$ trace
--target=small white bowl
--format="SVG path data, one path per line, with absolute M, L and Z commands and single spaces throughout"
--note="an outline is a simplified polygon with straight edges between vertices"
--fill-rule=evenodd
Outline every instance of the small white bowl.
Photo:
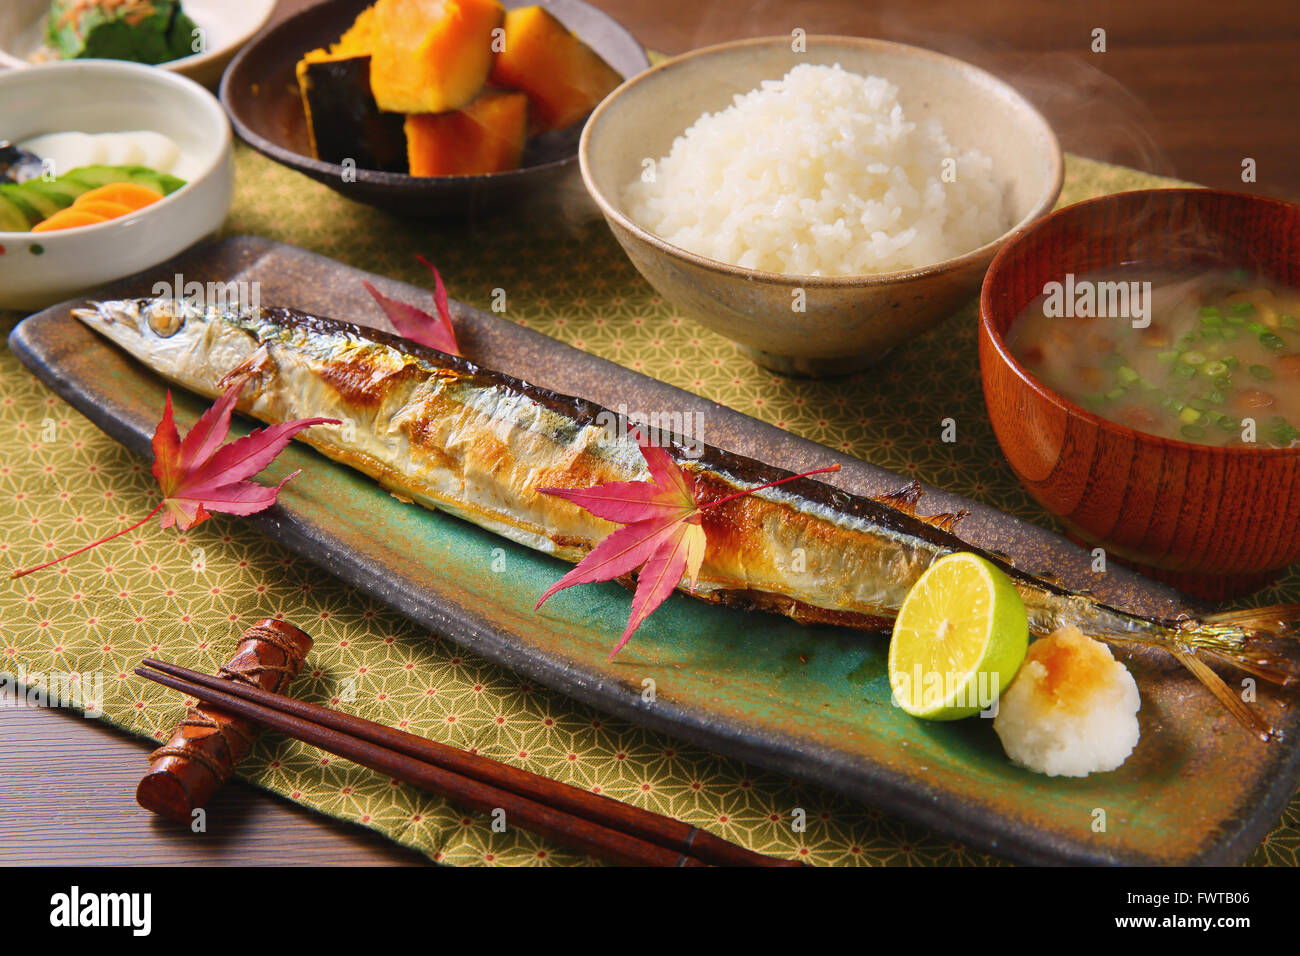
M 233 181 L 232 137 L 228 121 L 217 99 L 197 83 L 173 73 L 137 64 L 111 60 L 78 60 L 40 65 L 29 69 L 0 72 L 0 140 L 19 142 L 40 134 L 71 130 L 92 133 L 145 129 L 168 135 L 191 160 L 194 172 L 180 190 L 134 213 L 91 226 L 47 232 L 0 232 L 0 309 L 36 310 L 161 263 L 215 231 L 222 225 L 231 201 Z
M 201 52 L 159 65 L 160 69 L 179 73 L 214 89 L 232 56 L 268 21 L 277 0 L 183 0 L 182 9 L 203 33 L 204 48 Z M 44 22 L 50 9 L 50 0 L 4 0 L 0 5 L 0 67 L 22 68 L 31 66 L 30 57 L 44 46 Z

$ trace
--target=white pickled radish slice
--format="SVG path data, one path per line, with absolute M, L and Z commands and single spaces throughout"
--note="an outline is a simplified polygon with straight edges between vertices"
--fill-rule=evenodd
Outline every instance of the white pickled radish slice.
M 35 137 L 20 143 L 19 147 L 38 156 L 47 163 L 47 168 L 55 177 L 79 167 L 98 163 L 103 150 L 98 137 L 79 132 L 62 132 Z
M 152 131 L 142 130 L 124 134 L 133 137 L 141 153 L 141 158 L 134 161 L 159 173 L 172 173 L 179 157 L 179 148 L 168 136 Z
M 72 131 L 53 133 L 35 137 L 18 145 L 53 164 L 53 175 L 58 176 L 77 168 L 92 165 L 142 165 L 161 173 L 171 173 L 181 159 L 179 148 L 173 140 L 163 134 L 147 130 L 93 134 Z
M 103 148 L 103 158 L 99 161 L 104 164 L 112 166 L 137 165 L 143 163 L 144 151 L 140 146 L 135 133 L 116 133 L 100 134 L 96 137 Z

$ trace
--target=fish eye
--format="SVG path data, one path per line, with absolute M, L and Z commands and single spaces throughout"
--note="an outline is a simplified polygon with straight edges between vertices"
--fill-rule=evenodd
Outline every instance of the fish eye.
M 150 329 L 160 337 L 166 338 L 175 334 L 183 327 L 185 320 L 185 313 L 181 304 L 171 299 L 160 299 L 150 303 L 146 310 L 145 319 Z

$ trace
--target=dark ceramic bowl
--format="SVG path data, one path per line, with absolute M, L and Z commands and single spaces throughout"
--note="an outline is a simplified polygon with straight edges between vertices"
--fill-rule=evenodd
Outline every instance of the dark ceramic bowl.
M 1003 338 L 1015 317 L 1051 283 L 1065 276 L 1137 261 L 1180 267 L 1252 267 L 1284 284 L 1300 286 L 1300 205 L 1214 190 L 1174 189 L 1122 193 L 1065 207 L 1025 229 L 995 257 L 981 288 L 979 345 L 984 394 L 992 425 L 1011 467 L 1034 498 L 1061 520 L 1072 535 L 1190 593 L 1215 600 L 1257 590 L 1300 556 L 1300 448 L 1212 447 L 1156 437 L 1098 417 L 1047 388 L 1013 357 Z
M 582 124 L 529 141 L 521 169 L 502 173 L 451 177 L 416 177 L 400 173 L 355 169 L 353 181 L 345 181 L 343 166 L 314 159 L 293 67 L 305 52 L 334 43 L 371 0 L 334 0 L 310 7 L 259 34 L 234 59 L 221 80 L 220 96 L 238 136 L 259 152 L 326 185 L 356 201 L 401 214 L 423 217 L 463 215 L 505 208 L 537 193 L 556 188 L 569 177 L 576 177 L 578 144 Z M 631 34 L 607 14 L 579 0 L 548 0 L 546 7 L 626 79 L 650 66 L 644 51 Z M 525 6 L 537 0 L 501 0 L 506 8 Z

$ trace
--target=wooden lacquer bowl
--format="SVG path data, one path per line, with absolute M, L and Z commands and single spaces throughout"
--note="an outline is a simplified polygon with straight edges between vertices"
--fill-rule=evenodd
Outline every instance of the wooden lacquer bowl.
M 1135 261 L 1171 266 L 1253 268 L 1288 285 L 1300 285 L 1300 206 L 1252 196 L 1210 190 L 1170 189 L 1123 193 L 1066 207 L 1026 228 L 997 254 L 983 282 L 980 304 L 980 356 L 985 402 L 999 442 L 1013 470 L 1036 500 L 1060 518 L 1072 535 L 1143 571 L 1201 597 L 1223 599 L 1255 591 L 1300 556 L 1300 448 L 1212 447 L 1155 437 L 1101 418 L 1046 388 L 1011 355 L 1004 338 L 1014 318 L 1053 281 Z

